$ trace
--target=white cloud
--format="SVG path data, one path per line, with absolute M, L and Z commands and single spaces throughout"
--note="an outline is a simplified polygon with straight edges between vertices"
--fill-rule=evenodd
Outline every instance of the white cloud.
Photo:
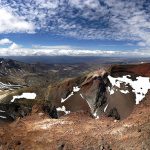
M 35 49 L 54 49 L 52 50 L 59 49 L 72 49 L 72 47 L 68 45 L 63 45 L 51 46 L 47 46 L 37 45 L 33 45 L 32 48 Z
M 83 0 L 85 1 L 81 0 L 69 0 L 69 3 L 73 6 L 78 7 L 76 8 L 81 8 L 82 9 L 86 7 L 90 8 L 95 9 L 99 8 L 100 4 L 98 0 Z
M 113 15 L 111 18 L 112 26 L 117 29 L 122 35 L 124 39 L 128 39 L 140 41 L 138 44 L 138 46 L 149 47 L 150 49 L 150 35 L 148 31 L 146 30 L 150 28 L 149 14 L 145 11 L 143 7 L 144 1 L 142 0 L 141 1 L 136 3 L 135 1 L 126 1 L 110 0 L 106 0 L 106 2 L 111 8 L 110 10 L 112 15 Z M 114 32 L 116 33 L 116 31 L 114 31 L 113 33 L 112 31 L 112 35 L 114 35 Z M 150 7 L 148 4 L 146 5 L 149 7 Z
M 35 3 L 41 8 L 54 9 L 56 9 L 58 7 L 59 3 L 57 0 L 56 1 L 52 0 L 35 0 Z
M 146 45 L 146 43 L 144 42 L 138 42 L 138 44 L 137 45 L 141 47 L 145 47 Z
M 12 43 L 12 41 L 7 38 L 3 38 L 5 39 L 0 39 L 0 45 L 7 45 Z
M 33 24 L 26 21 L 22 18 L 17 15 L 14 15 L 12 12 L 5 8 L 0 8 L 0 33 L 7 33 L 14 32 L 12 33 L 19 32 L 34 32 L 34 26 Z
M 129 51 L 117 51 L 97 50 L 79 49 L 72 47 L 68 45 L 52 46 L 39 46 L 37 45 L 30 48 L 25 48 L 20 45 L 15 44 L 17 43 L 12 43 L 8 48 L 0 48 L 0 56 L 128 56 L 132 57 L 139 56 L 150 56 L 150 48 L 149 50 L 137 51 L 139 50 Z
M 14 50 L 22 48 L 21 47 L 21 46 L 15 43 L 12 43 L 9 48 L 10 50 Z

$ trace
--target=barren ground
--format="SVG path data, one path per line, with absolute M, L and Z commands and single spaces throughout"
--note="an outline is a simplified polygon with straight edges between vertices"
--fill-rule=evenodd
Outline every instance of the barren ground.
M 25 150 L 30 149 L 43 150 L 58 150 L 65 149 L 72 150 L 70 149 L 95 150 L 106 150 L 110 149 L 117 150 L 136 150 L 149 150 L 150 148 L 150 94 L 148 94 L 145 101 L 136 107 L 132 113 L 129 117 L 121 121 L 117 121 L 110 118 L 104 116 L 97 120 L 92 118 L 86 113 L 82 112 L 72 113 L 63 117 L 59 119 L 51 119 L 41 113 L 32 115 L 16 121 L 10 124 L 5 124 L 0 126 L 0 149 L 4 150 L 7 149 Z

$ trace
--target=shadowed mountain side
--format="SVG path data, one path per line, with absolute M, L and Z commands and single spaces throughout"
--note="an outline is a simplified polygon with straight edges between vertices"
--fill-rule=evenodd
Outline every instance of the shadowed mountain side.
M 115 92 L 112 94 L 111 95 L 109 91 L 107 91 L 107 105 L 106 112 L 107 116 L 113 117 L 117 116 L 117 119 L 124 119 L 129 116 L 132 112 L 135 106 L 135 95 L 133 91 L 132 93 L 132 89 L 131 86 L 127 86 L 126 90 L 130 92 L 126 93 L 122 93 L 121 91 L 125 89 L 123 88 L 117 88 L 116 86 Z M 117 111 L 118 114 L 116 115 L 113 113 L 117 113 L 114 111 Z M 124 82 L 123 85 L 125 86 Z
M 61 104 L 64 106 L 65 106 L 66 110 L 66 111 L 75 112 L 83 111 L 89 113 L 91 113 L 91 110 L 86 100 L 81 97 L 79 93 L 75 94 L 71 97 L 71 98 Z M 62 114 L 62 112 L 61 114 L 59 110 L 58 115 L 59 116 L 63 115 Z M 63 114 L 65 114 L 64 112 Z

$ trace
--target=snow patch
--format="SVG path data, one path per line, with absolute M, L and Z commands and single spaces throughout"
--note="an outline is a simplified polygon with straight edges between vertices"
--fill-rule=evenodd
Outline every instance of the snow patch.
M 77 92 L 81 90 L 80 89 L 77 85 L 76 87 L 73 87 L 73 92 Z
M 0 112 L 4 112 L 6 111 L 0 110 Z
M 116 86 L 119 88 L 120 88 L 120 84 L 122 83 L 129 84 L 133 89 L 132 91 L 135 93 L 136 97 L 136 104 L 140 104 L 138 103 L 143 99 L 150 88 L 150 78 L 148 77 L 140 77 L 142 76 L 136 77 L 136 79 L 134 82 L 130 77 L 129 79 L 130 75 L 128 75 L 121 77 L 116 77 L 118 78 L 112 77 L 109 75 L 108 77 L 112 85 L 112 88 L 110 89 L 113 89 L 115 85 Z M 127 94 L 128 92 L 129 91 L 124 91 L 120 90 L 122 93 Z M 108 89 L 110 92 L 111 95 L 112 93 L 111 91 L 108 87 Z
M 70 114 L 70 111 L 67 111 L 65 107 L 66 106 L 64 106 L 56 108 L 57 111 L 61 111 L 65 113 L 66 114 Z
M 126 94 L 130 92 L 127 90 L 120 90 L 120 92 Z
M 95 119 L 99 119 L 99 118 L 98 114 Z
M 110 95 L 114 94 L 114 92 L 115 92 L 113 88 L 108 87 L 108 92 L 109 90 Z
M 80 93 L 81 98 L 84 99 L 83 95 Z
M 97 109 L 93 114 L 93 116 L 96 118 L 94 119 L 99 119 L 99 115 L 97 113 Z
M 77 92 L 81 90 L 80 89 L 77 85 L 76 87 L 73 87 L 73 91 L 65 98 L 61 98 L 61 103 L 63 103 L 67 100 L 72 96 L 75 95 L 73 94 Z
M 104 111 L 105 113 L 108 107 L 108 103 L 104 109 Z
M 19 99 L 23 98 L 28 99 L 35 99 L 36 97 L 36 93 L 22 93 L 22 95 L 14 96 L 13 95 L 13 99 L 10 101 L 13 102 L 15 101 L 15 99 Z
M 85 100 L 86 100 L 87 103 L 90 108 L 91 109 L 92 109 L 89 103 L 84 97 L 80 92 L 80 94 L 81 98 Z
M 5 89 L 18 88 L 23 87 L 20 85 L 15 85 L 8 83 L 10 84 L 5 84 L 1 82 L 0 83 L 0 89 Z
M 0 118 L 6 119 L 8 117 L 2 116 L 0 116 Z
M 65 98 L 66 99 L 62 98 L 61 99 L 61 103 L 63 103 L 64 102 L 72 96 L 75 94 L 72 92 L 70 92 L 72 93 Z

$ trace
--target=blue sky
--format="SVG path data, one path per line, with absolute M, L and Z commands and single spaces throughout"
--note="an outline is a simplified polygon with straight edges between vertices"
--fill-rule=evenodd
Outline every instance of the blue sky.
M 17 55 L 62 55 L 89 56 L 93 55 L 108 56 L 120 56 L 124 55 L 141 56 L 146 56 L 150 55 L 150 0 L 86 0 L 21 0 L 0 0 L 0 56 Z

